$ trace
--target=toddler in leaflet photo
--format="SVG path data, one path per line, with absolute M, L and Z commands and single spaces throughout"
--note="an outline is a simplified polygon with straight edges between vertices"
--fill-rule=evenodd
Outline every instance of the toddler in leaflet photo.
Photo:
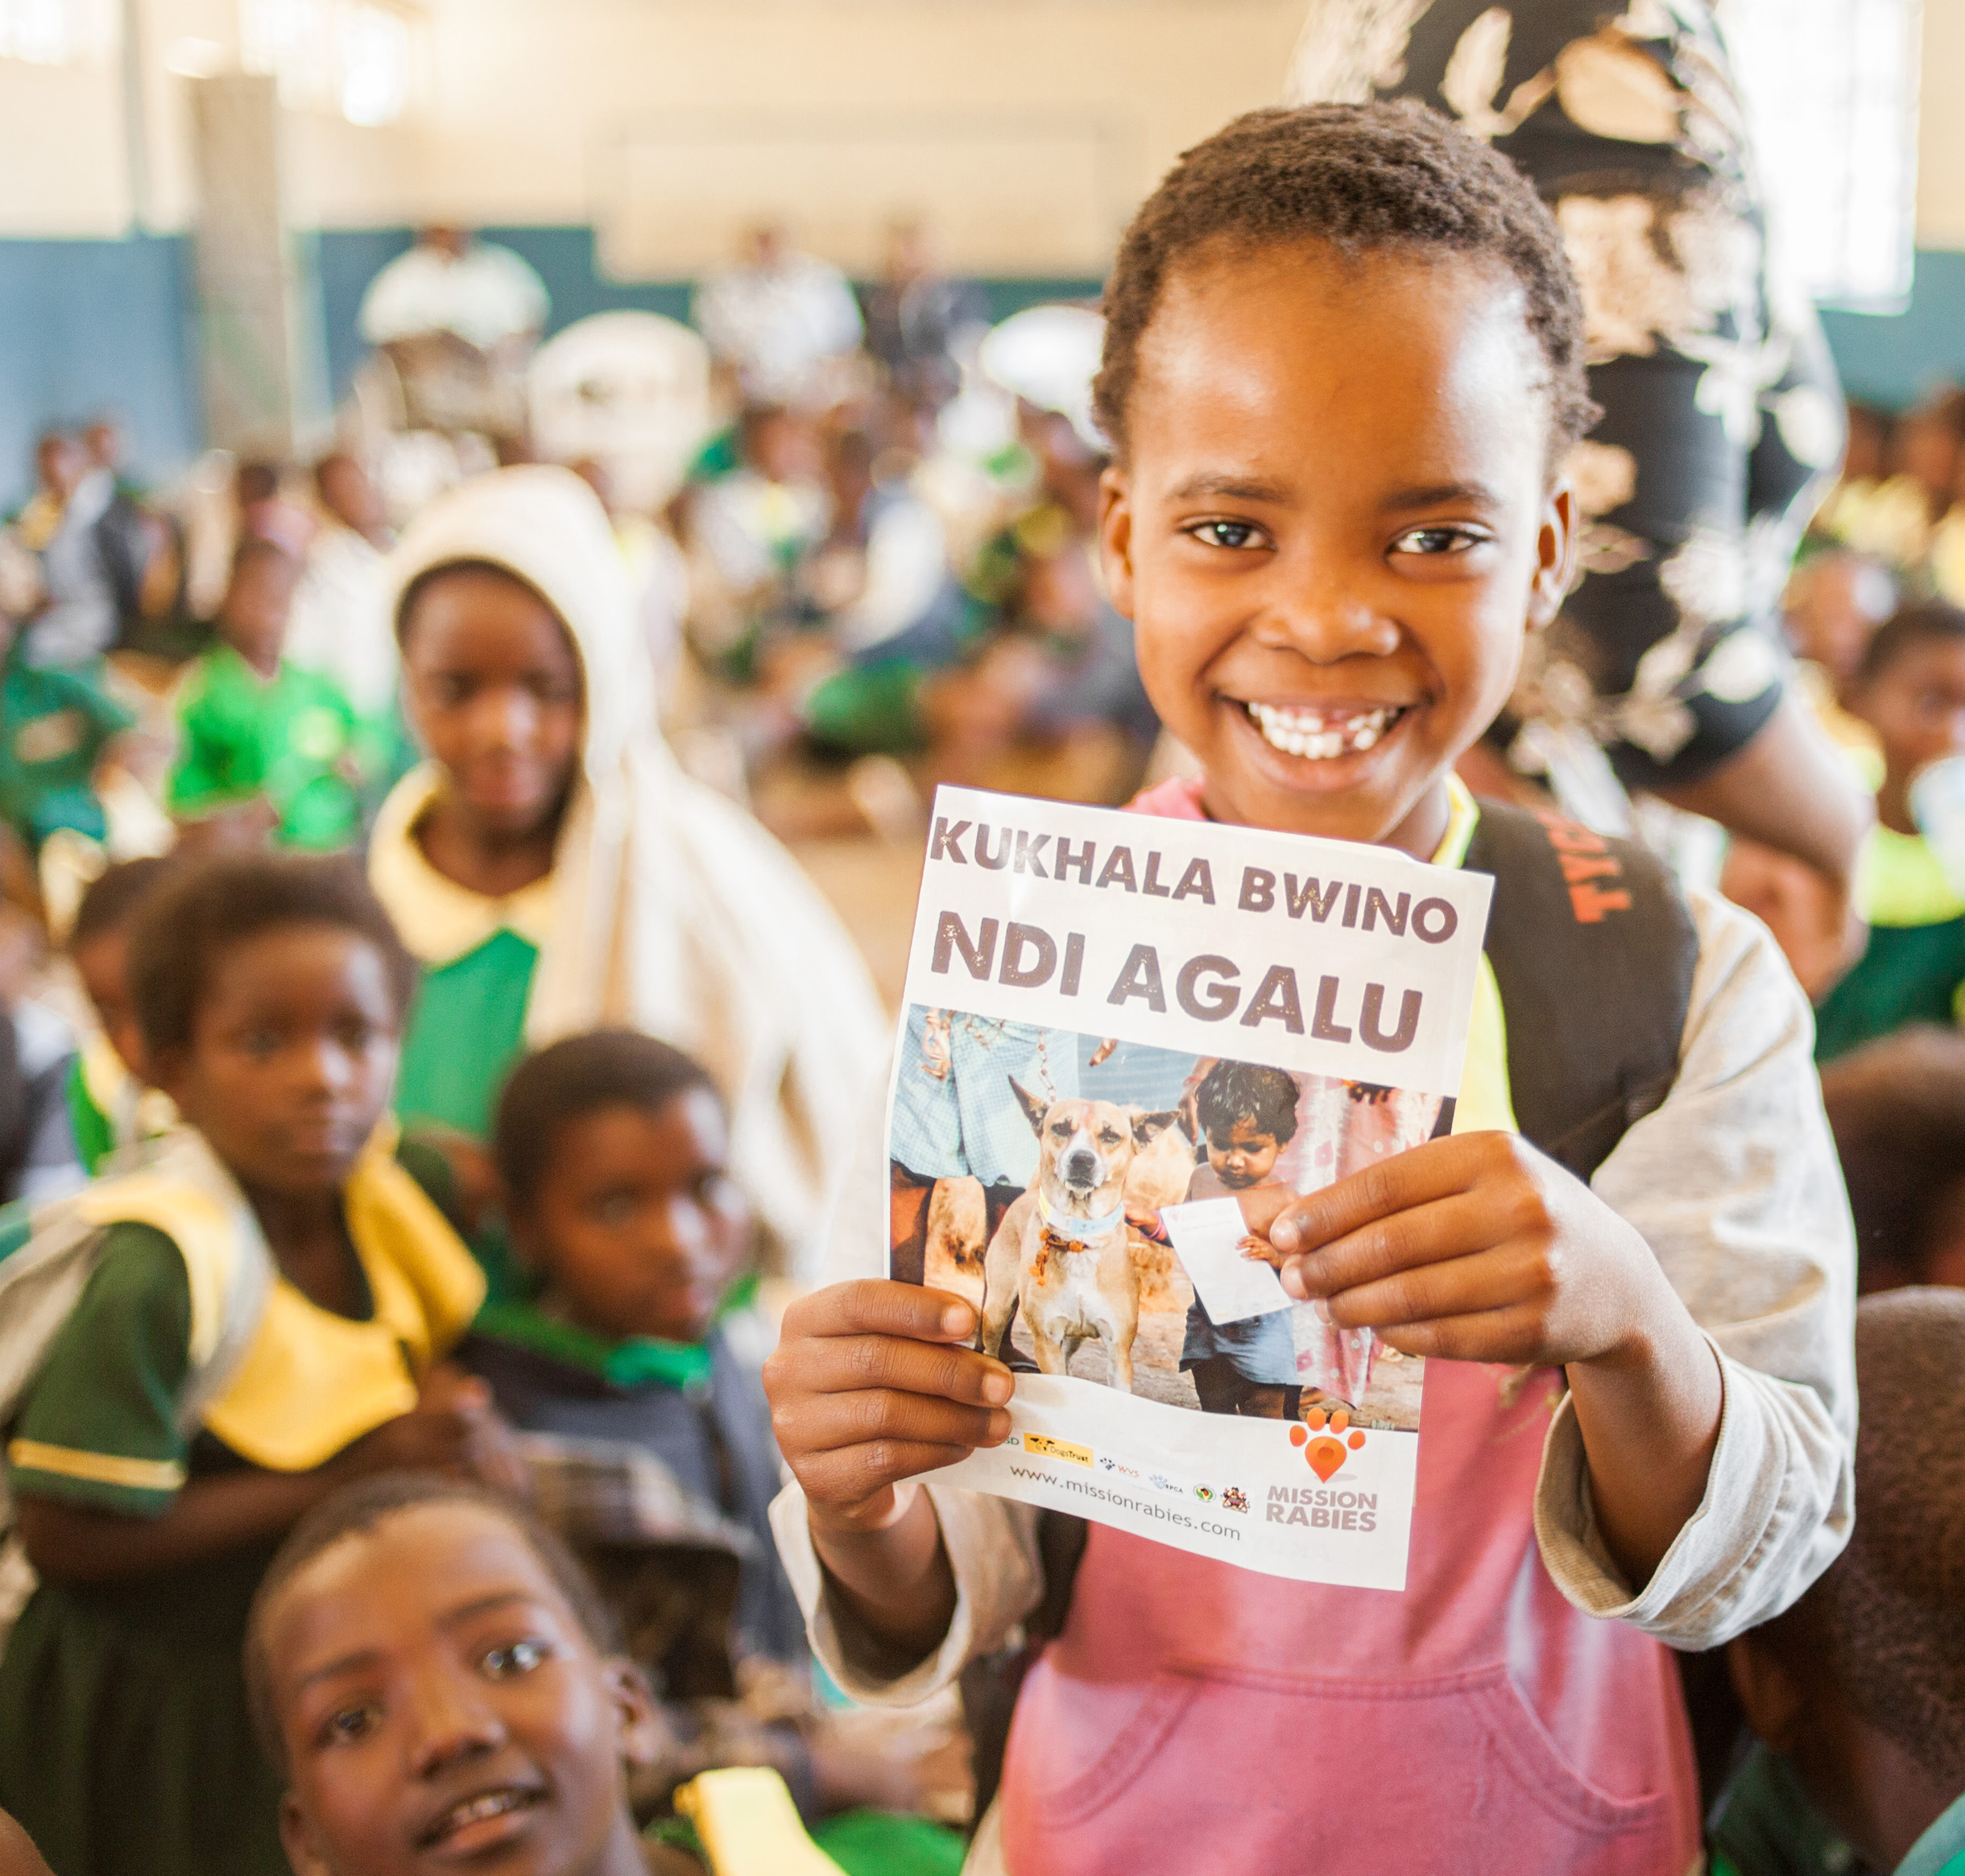
M 1290 1074 L 1274 1067 L 1218 1061 L 1210 1068 L 1194 1093 L 1195 1110 L 1206 1157 L 1190 1180 L 1187 1198 L 1193 1200 L 1239 1193 L 1262 1185 L 1273 1172 L 1279 1154 L 1297 1133 L 1297 1083 Z M 1193 1380 L 1203 1410 L 1294 1419 L 1301 1396 L 1291 1310 L 1289 1307 L 1223 1325 L 1212 1323 L 1198 1296 L 1189 1309 L 1180 1366 Z M 1245 1253 L 1269 1261 L 1275 1256 L 1264 1240 L 1245 1240 Z
M 1809 1008 L 1765 930 L 1711 895 L 1683 892 L 1644 851 L 1468 795 L 1454 768 L 1509 698 L 1529 638 L 1556 619 L 1575 571 L 1579 520 L 1564 464 L 1591 423 L 1583 310 L 1554 218 L 1507 159 L 1419 106 L 1368 105 L 1254 111 L 1188 151 L 1134 218 L 1108 283 L 1097 416 L 1114 453 L 1100 490 L 1102 566 L 1156 711 L 1198 768 L 1146 791 L 1135 812 L 1368 843 L 1494 877 L 1493 906 L 1451 1128 L 1288 1202 L 1268 1228 L 1286 1294 L 1427 1364 L 1404 1588 L 1382 1592 L 1268 1576 L 1094 1522 L 1070 1572 L 1030 1506 L 922 1477 L 1011 1435 L 1013 1376 L 973 1347 L 977 1312 L 958 1295 L 887 1279 L 887 1182 L 870 1152 L 834 1216 L 826 1286 L 792 1305 L 765 1379 L 792 1484 L 773 1506 L 776 1534 L 821 1662 L 856 1700 L 908 1705 L 1004 1647 L 1045 1601 L 1061 1616 L 1020 1682 L 998 1794 L 970 1851 L 973 1876 L 1110 1876 L 1147 1870 L 1507 1870 L 1522 1876 L 1673 1876 L 1698 1864 L 1702 1808 L 1688 1709 L 1670 1650 L 1713 1649 L 1793 1604 L 1847 1543 L 1853 1517 L 1852 1233 L 1812 1062 Z M 1626 1080 L 1597 1008 L 1549 999 L 1582 981 L 1621 984 L 1620 1008 L 1647 1013 L 1615 1049 L 1676 1037 L 1662 1073 Z M 1616 909 L 1586 919 L 1562 872 L 1558 834 L 1617 874 Z

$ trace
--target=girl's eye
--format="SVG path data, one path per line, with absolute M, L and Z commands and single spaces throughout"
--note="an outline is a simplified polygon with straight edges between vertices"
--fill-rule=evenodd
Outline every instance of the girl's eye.
M 615 1191 L 602 1195 L 591 1207 L 591 1214 L 598 1222 L 610 1226 L 624 1225 L 632 1219 L 635 1207 L 633 1195 Z
M 374 1038 L 375 1032 L 366 1022 L 352 1021 L 341 1025 L 337 1033 L 337 1040 L 344 1050 L 351 1054 L 362 1054 L 369 1048 Z
M 1188 531 L 1195 537 L 1208 545 L 1237 550 L 1262 544 L 1260 530 L 1251 523 L 1220 519 L 1202 523 Z
M 550 1655 L 549 1646 L 543 1640 L 528 1638 L 501 1648 L 492 1649 L 485 1654 L 481 1663 L 483 1671 L 491 1679 L 512 1678 L 531 1672 L 542 1664 Z
M 1393 551 L 1428 557 L 1461 553 L 1483 543 L 1485 536 L 1462 526 L 1430 525 L 1409 530 L 1393 542 Z
M 246 1053 L 259 1059 L 269 1059 L 279 1052 L 281 1042 L 279 1036 L 271 1029 L 258 1029 L 248 1033 L 243 1039 L 243 1046 Z
M 356 1743 L 374 1731 L 380 1719 L 380 1707 L 373 1702 L 341 1708 L 328 1716 L 318 1734 L 318 1743 L 324 1747 Z

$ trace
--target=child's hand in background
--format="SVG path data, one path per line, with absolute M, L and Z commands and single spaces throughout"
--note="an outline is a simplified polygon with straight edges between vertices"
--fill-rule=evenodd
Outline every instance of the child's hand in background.
M 483 1381 L 441 1364 L 426 1378 L 417 1406 L 353 1443 L 333 1464 L 354 1477 L 394 1470 L 436 1471 L 468 1477 L 509 1496 L 530 1497 L 529 1474 L 518 1453 L 510 1428 L 492 1406 L 490 1389 Z

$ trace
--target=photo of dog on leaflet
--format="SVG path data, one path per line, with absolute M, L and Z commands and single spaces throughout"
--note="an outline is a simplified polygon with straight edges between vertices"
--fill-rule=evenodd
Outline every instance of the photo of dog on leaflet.
M 1077 1098 L 1045 1103 L 1012 1080 L 1011 1087 L 1038 1139 L 1038 1165 L 1028 1189 L 1011 1205 L 989 1242 L 985 1260 L 982 1319 L 977 1346 L 992 1355 L 1004 1348 L 1016 1312 L 1021 1311 L 1040 1373 L 1063 1376 L 1081 1344 L 1095 1337 L 1105 1344 L 1111 1385 L 1133 1392 L 1133 1346 L 1139 1328 L 1141 1277 L 1127 1224 L 1125 1200 L 1126 1177 L 1136 1157 L 1180 1117 L 1175 1110 L 1140 1116 L 1109 1101 Z

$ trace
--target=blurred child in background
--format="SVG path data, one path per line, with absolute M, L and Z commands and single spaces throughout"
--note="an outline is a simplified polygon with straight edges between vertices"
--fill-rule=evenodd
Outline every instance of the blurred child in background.
M 130 940 L 129 983 L 147 1066 L 186 1122 L 141 1170 L 98 1183 L 73 1202 L 86 1285 L 41 1355 L 7 1429 L 10 1481 L 26 1557 L 39 1576 L 0 1658 L 0 1796 L 63 1876 L 280 1876 L 277 1787 L 251 1739 L 238 1661 L 249 1601 L 275 1547 L 300 1516 L 349 1479 L 405 1464 L 495 1470 L 495 1437 L 482 1386 L 439 1366 L 482 1300 L 483 1279 L 463 1244 L 379 1135 L 413 968 L 351 863 L 240 855 L 180 871 L 146 901 Z
M 648 659 L 604 510 L 570 471 L 503 470 L 440 498 L 411 526 L 395 560 L 409 713 L 432 759 L 392 791 L 373 834 L 370 876 L 424 971 L 403 1051 L 398 1111 L 484 1139 L 493 1092 L 522 1049 L 606 1024 L 629 1025 L 681 1047 L 708 1070 L 731 1112 L 732 1171 L 767 1229 L 772 1257 L 804 1269 L 884 1045 L 885 1023 L 863 966 L 833 913 L 789 859 L 740 809 L 681 774 L 656 728 Z
M 218 643 L 188 669 L 177 707 L 183 747 L 167 788 L 167 804 L 180 824 L 221 836 L 270 834 L 279 845 L 330 851 L 351 845 L 361 833 L 358 719 L 350 702 L 330 680 L 292 665 L 283 655 L 299 565 L 283 548 L 251 536 L 240 545 L 217 623 Z
M 130 989 L 129 956 L 131 930 L 145 897 L 154 889 L 167 867 L 163 859 L 146 858 L 113 864 L 85 890 L 68 933 L 65 947 L 97 1024 L 82 1041 L 68 1082 L 68 1099 L 77 1156 L 92 1177 L 114 1152 L 166 1130 L 172 1118 L 168 1098 L 141 1080 L 142 1037 Z
M 1965 1870 L 1965 1398 L 1957 1382 L 1965 1357 L 1965 1294 L 1947 1289 L 1908 1289 L 1864 1299 L 1856 1310 L 1855 1359 L 1863 1410 L 1856 1438 L 1856 1487 L 1862 1509 L 1848 1546 L 1791 1609 L 1729 1644 L 1733 1683 L 1762 1745 L 1730 1787 L 1714 1832 L 1713 1876 L 1833 1876 L 1855 1867 L 1902 1876 L 1958 1876 Z
M 774 1763 L 812 1816 L 870 1803 L 908 1810 L 923 1795 L 918 1761 L 937 1739 L 918 1728 L 890 1754 L 846 1746 L 811 1706 L 803 1619 L 770 1538 L 768 1510 L 780 1473 L 759 1371 L 767 1332 L 749 1311 L 754 1236 L 748 1208 L 729 1170 L 729 1133 L 722 1104 L 706 1072 L 684 1054 L 648 1037 L 617 1029 L 566 1038 L 521 1063 L 501 1096 L 494 1138 L 511 1232 L 538 1291 L 535 1301 L 489 1304 L 460 1355 L 490 1385 L 496 1407 L 531 1440 L 540 1509 L 592 1559 L 635 1654 L 668 1699 L 664 1751 L 636 1787 L 638 1803 L 664 1801 L 674 1786 L 711 1765 Z M 740 1531 L 734 1608 L 717 1561 L 730 1556 L 718 1530 Z
M 1858 909 L 1870 925 L 1864 954 L 1817 1008 L 1817 1058 L 1825 1062 L 1858 1044 L 1913 1022 L 1955 1023 L 1962 1014 L 1961 991 L 1965 989 L 1965 900 L 1912 818 L 1908 795 L 1913 778 L 1925 764 L 1965 752 L 1965 611 L 1942 601 L 1928 601 L 1902 609 L 1872 638 L 1849 692 L 1849 708 L 1876 733 L 1884 770 L 1876 797 L 1877 822 L 1859 880 Z
M 1823 1098 L 1841 1162 L 1856 1231 L 1859 1289 L 1867 1292 L 1922 1283 L 1965 1286 L 1965 1036 L 1955 1028 L 1917 1024 L 1845 1053 L 1822 1070 Z

